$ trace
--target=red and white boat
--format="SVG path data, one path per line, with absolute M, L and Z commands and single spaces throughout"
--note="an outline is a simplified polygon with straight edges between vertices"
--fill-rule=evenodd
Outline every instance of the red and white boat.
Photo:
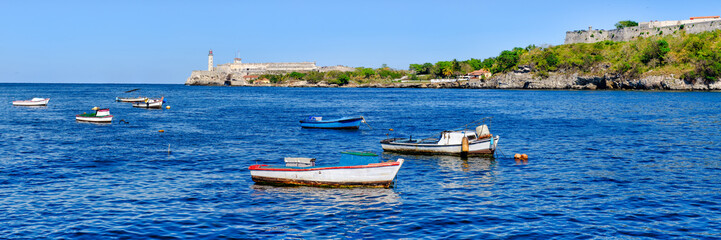
M 316 166 L 314 158 L 285 158 L 286 166 L 277 166 L 261 164 L 248 167 L 253 181 L 258 183 L 288 185 L 298 185 L 332 187 L 390 187 L 405 159 L 400 158 L 395 161 L 385 162 L 381 162 L 377 154 L 365 152 L 342 152 L 340 163 L 336 165 Z
M 76 115 L 76 121 L 84 122 L 103 123 L 111 123 L 113 116 L 114 115 L 110 115 L 109 109 L 99 109 L 94 113 L 87 113 Z
M 30 100 L 22 100 L 14 101 L 12 102 L 14 106 L 46 106 L 48 103 L 50 99 L 48 98 L 33 98 Z

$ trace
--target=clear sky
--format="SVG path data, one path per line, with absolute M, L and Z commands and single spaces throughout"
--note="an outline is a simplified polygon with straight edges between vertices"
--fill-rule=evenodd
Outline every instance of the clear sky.
M 695 16 L 721 15 L 721 1 L 518 1 L 337 1 L 64 1 L 2 0 L 0 4 L 0 82 L 117 83 L 160 83 L 183 84 L 192 70 L 206 70 L 208 49 L 213 49 L 215 64 L 229 63 L 237 54 L 246 62 L 278 62 L 315 61 L 318 66 L 340 65 L 377 68 L 384 64 L 397 69 L 407 69 L 410 64 L 497 56 L 503 50 L 535 44 L 559 45 L 563 43 L 566 31 L 585 29 L 591 26 L 596 29 L 610 29 L 620 20 L 648 21 L 653 20 L 680 20 Z

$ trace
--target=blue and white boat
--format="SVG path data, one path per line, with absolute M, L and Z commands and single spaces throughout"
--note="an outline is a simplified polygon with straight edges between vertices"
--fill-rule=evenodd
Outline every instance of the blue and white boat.
M 345 117 L 341 118 L 324 120 L 321 116 L 312 116 L 307 119 L 300 121 L 301 127 L 306 128 L 312 128 L 335 129 L 358 129 L 360 125 L 364 120 L 363 116 L 359 117 Z
M 409 138 L 393 138 L 385 139 L 380 142 L 384 151 L 411 154 L 429 154 L 433 155 L 437 154 L 460 155 L 493 155 L 496 149 L 500 136 L 491 134 L 486 124 L 481 124 L 473 130 L 464 128 L 455 130 L 443 131 L 438 138 L 415 139 Z M 474 122 L 465 126 L 477 123 Z

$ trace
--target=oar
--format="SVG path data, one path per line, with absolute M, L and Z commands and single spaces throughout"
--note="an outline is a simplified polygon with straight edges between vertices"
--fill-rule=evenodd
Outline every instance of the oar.
M 361 116 L 362 120 L 363 124 L 364 122 L 372 131 L 373 128 L 368 124 L 363 116 Z

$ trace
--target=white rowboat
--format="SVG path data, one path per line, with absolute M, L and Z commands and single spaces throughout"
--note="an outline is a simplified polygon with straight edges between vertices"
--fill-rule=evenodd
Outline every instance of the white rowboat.
M 158 108 L 158 109 L 162 108 L 164 97 L 161 97 L 161 99 L 148 99 L 143 102 L 133 102 L 132 105 L 133 107 L 140 108 Z
M 116 101 L 123 102 L 144 102 L 148 99 L 147 97 L 143 97 L 127 98 L 122 98 L 116 97 Z
M 34 98 L 30 100 L 24 100 L 14 101 L 12 102 L 14 106 L 46 106 L 48 103 L 50 99 L 48 98 Z
M 319 166 L 314 165 L 314 159 L 306 158 L 286 158 L 287 166 L 253 165 L 249 167 L 251 175 L 253 181 L 259 183 L 287 185 L 299 185 L 333 187 L 388 187 L 392 185 L 395 178 L 404 161 L 402 158 L 391 162 L 378 162 L 377 155 L 370 153 L 345 152 L 341 158 L 341 164 L 337 165 Z M 365 162 L 368 157 L 377 159 L 374 162 Z M 306 162 L 299 165 L 298 160 Z

